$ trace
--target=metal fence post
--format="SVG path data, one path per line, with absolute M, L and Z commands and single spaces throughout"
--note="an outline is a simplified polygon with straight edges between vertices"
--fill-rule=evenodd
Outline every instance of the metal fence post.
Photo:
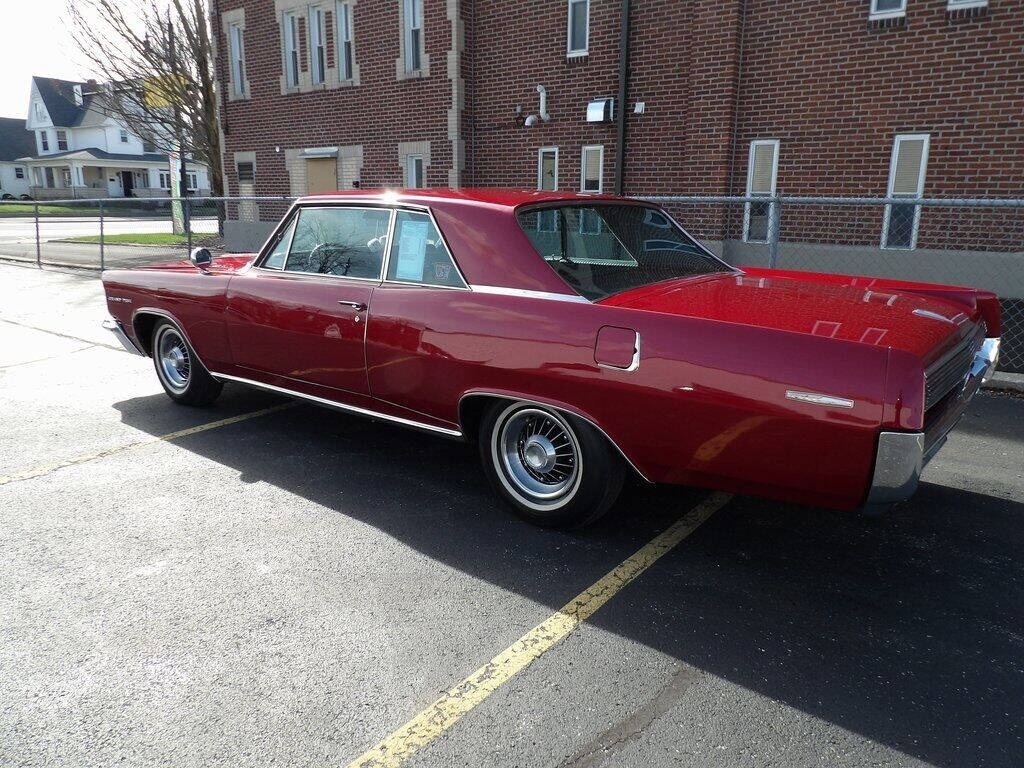
M 99 245 L 100 243 L 100 265 L 101 273 L 105 268 L 105 249 L 104 216 L 104 203 L 102 199 L 99 202 L 99 214 L 100 236 Z
M 778 197 L 773 197 L 770 206 L 769 229 L 769 268 L 776 269 L 778 258 L 779 235 L 781 220 L 781 203 Z
M 39 224 L 39 206 L 37 201 L 34 205 L 34 222 L 35 230 L 36 252 L 36 256 L 37 268 L 41 268 L 41 250 Z
M 190 198 L 186 196 L 184 200 L 185 204 L 185 225 L 187 241 L 187 254 L 191 254 L 192 248 L 192 239 L 191 219 L 192 215 Z

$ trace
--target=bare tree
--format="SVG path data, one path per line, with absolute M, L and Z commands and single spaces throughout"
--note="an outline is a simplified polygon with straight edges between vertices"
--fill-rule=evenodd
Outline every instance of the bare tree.
M 215 61 L 206 0 L 148 0 L 132 6 L 132 12 L 123 12 L 124 0 L 68 0 L 68 15 L 76 45 L 89 64 L 106 81 L 101 96 L 103 108 L 125 123 L 129 129 L 164 152 L 187 153 L 209 167 L 212 194 L 223 195 L 220 135 L 215 88 Z M 186 190 L 183 162 L 181 190 Z

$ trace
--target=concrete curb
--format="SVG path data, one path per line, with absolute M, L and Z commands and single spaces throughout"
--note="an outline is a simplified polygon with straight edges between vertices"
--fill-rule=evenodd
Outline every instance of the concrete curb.
M 1018 374 L 998 371 L 993 374 L 992 378 L 983 384 L 983 389 L 989 390 L 1011 392 L 1024 393 L 1024 374 Z

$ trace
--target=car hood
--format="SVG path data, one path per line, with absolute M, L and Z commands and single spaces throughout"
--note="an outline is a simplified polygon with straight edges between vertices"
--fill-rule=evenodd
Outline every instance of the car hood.
M 234 254 L 215 257 L 208 270 L 211 274 L 233 274 L 248 266 L 257 254 Z M 196 272 L 196 268 L 188 259 L 131 268 L 146 271 Z
M 966 306 L 905 291 L 877 290 L 805 279 L 737 274 L 725 274 L 662 282 L 611 296 L 600 303 L 642 310 L 737 323 L 888 347 L 910 352 L 928 361 L 972 331 L 975 324 Z

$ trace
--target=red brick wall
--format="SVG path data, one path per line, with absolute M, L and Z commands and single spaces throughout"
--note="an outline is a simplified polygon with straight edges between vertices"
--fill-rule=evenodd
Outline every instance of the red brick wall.
M 430 186 L 447 186 L 452 159 L 447 130 L 447 113 L 452 99 L 445 61 L 452 42 L 445 0 L 424 0 L 424 41 L 429 60 L 430 77 L 395 80 L 395 61 L 400 57 L 400 32 L 397 1 L 362 0 L 353 8 L 354 41 L 361 85 L 285 95 L 279 91 L 282 68 L 282 38 L 271 0 L 215 0 L 212 7 L 214 32 L 218 37 L 217 73 L 223 95 L 228 92 L 227 46 L 219 18 L 223 11 L 245 7 L 245 54 L 252 99 L 236 101 L 222 100 L 222 118 L 225 135 L 225 163 L 229 195 L 238 193 L 233 152 L 256 151 L 256 192 L 261 195 L 290 194 L 284 149 L 294 147 L 363 145 L 364 158 L 360 185 L 364 187 L 400 186 L 404 179 L 396 145 L 400 142 L 430 140 L 431 162 L 425 173 Z M 299 37 L 305 46 L 305 24 Z
M 946 0 L 911 0 L 905 23 L 880 28 L 868 22 L 868 0 L 633 0 L 630 85 L 627 112 L 626 193 L 742 194 L 745 190 L 749 141 L 757 137 L 781 140 L 777 189 L 789 194 L 882 195 L 886 189 L 893 138 L 896 133 L 925 132 L 931 135 L 925 194 L 937 196 L 1024 196 L 1024 53 L 1024 4 L 1007 0 L 992 0 L 986 13 L 947 15 Z M 220 40 L 219 78 L 227 83 L 226 50 L 217 12 L 246 7 L 246 58 L 253 99 L 224 103 L 229 189 L 236 190 L 231 152 L 256 150 L 258 192 L 285 193 L 284 147 L 363 144 L 363 186 L 401 183 L 396 143 L 430 139 L 429 185 L 447 185 L 452 159 L 446 121 L 452 95 L 445 62 L 452 38 L 445 0 L 424 0 L 425 36 L 430 62 L 429 79 L 396 81 L 395 62 L 399 55 L 398 0 L 361 0 L 354 13 L 356 55 L 361 86 L 282 96 L 279 91 L 281 41 L 270 0 L 217 0 L 214 25 Z M 586 124 L 584 107 L 592 98 L 617 97 L 620 0 L 591 0 L 589 56 L 566 59 L 566 3 L 562 0 L 461 0 L 466 46 L 461 67 L 466 99 L 460 127 L 466 148 L 462 184 L 535 187 L 538 148 L 558 145 L 560 188 L 579 189 L 581 145 L 605 145 L 604 186 L 612 191 L 617 158 L 615 124 Z M 537 83 L 547 87 L 550 123 L 524 128 L 521 118 L 538 111 Z M 636 100 L 647 104 L 644 115 L 631 113 Z

